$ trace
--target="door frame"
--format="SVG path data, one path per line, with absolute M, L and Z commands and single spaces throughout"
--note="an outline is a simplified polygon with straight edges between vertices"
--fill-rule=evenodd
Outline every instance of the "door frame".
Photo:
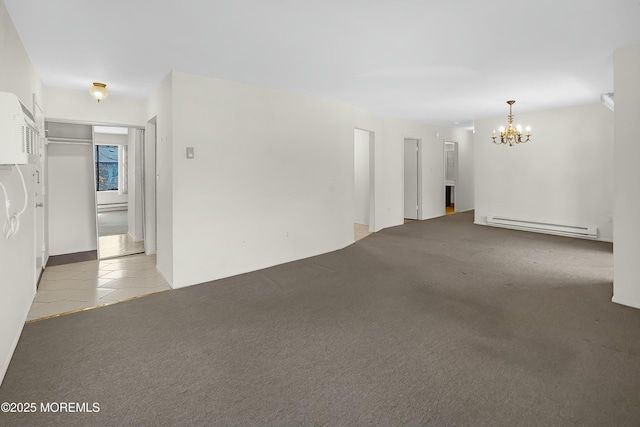
M 34 223 L 35 221 L 34 235 L 35 275 L 35 283 L 36 289 L 48 260 L 48 247 L 47 228 L 48 210 L 46 194 L 46 154 L 45 143 L 46 139 L 44 111 L 37 100 L 36 94 L 34 92 L 32 96 L 33 106 L 32 110 L 38 132 L 36 148 L 36 160 L 34 166 L 35 193 L 34 194 L 35 206 Z M 38 218 L 39 212 L 43 218 Z M 40 259 L 40 265 L 37 264 Z
M 358 127 L 354 127 L 354 138 L 352 143 L 352 147 L 355 148 L 355 131 L 357 130 L 367 132 L 369 137 L 369 215 L 369 232 L 376 232 L 375 203 L 375 132 L 368 129 Z M 353 174 L 353 178 L 352 182 L 355 190 L 355 168 L 354 166 Z M 352 166 L 355 162 L 355 159 L 352 160 Z M 351 153 L 355 153 L 353 149 Z
M 447 152 L 446 148 L 447 144 L 452 144 L 454 147 L 454 158 L 455 168 L 453 188 L 453 196 L 451 202 L 453 205 L 455 210 L 457 194 L 458 193 L 459 175 L 459 152 L 458 150 L 459 146 L 457 141 L 443 140 L 443 167 L 444 175 L 443 173 L 444 186 L 443 190 L 445 199 L 446 201 L 446 187 L 448 186 L 447 181 Z M 445 207 L 445 214 L 446 212 L 446 205 Z
M 143 185 L 144 190 L 143 213 L 143 230 L 145 254 L 150 255 L 157 253 L 157 116 L 148 120 L 144 128 L 143 159 L 144 164 Z
M 115 258 L 135 254 L 133 253 L 126 253 L 104 257 L 100 251 L 100 233 L 98 217 L 98 192 L 96 188 L 97 184 L 96 157 L 97 147 L 104 144 L 96 143 L 96 136 L 95 127 L 109 127 L 126 128 L 129 132 L 134 131 L 142 131 L 143 135 L 139 142 L 137 136 L 134 136 L 135 145 L 132 150 L 130 146 L 126 144 L 128 152 L 134 151 L 134 162 L 129 162 L 127 169 L 127 174 L 130 167 L 136 169 L 139 164 L 142 168 L 142 173 L 138 173 L 136 177 L 141 174 L 144 181 L 145 170 L 144 149 L 138 150 L 138 141 L 143 148 L 145 142 L 145 128 L 140 126 L 114 125 L 93 125 L 92 127 L 93 162 L 94 178 L 95 209 L 96 223 L 96 236 L 98 260 Z M 143 206 L 142 229 L 141 231 L 143 242 L 146 246 L 146 238 L 144 230 L 144 204 L 146 189 L 143 184 L 138 188 L 137 177 L 134 186 L 129 188 L 129 191 L 135 191 L 135 198 L 139 197 L 138 190 L 139 189 L 142 193 Z M 139 163 L 138 152 L 143 156 L 141 164 Z M 127 158 L 131 159 L 130 153 Z M 129 222 L 129 218 L 127 215 L 127 222 Z M 119 146 L 123 144 L 114 144 Z M 146 252 L 146 250 L 143 251 L 138 253 Z
M 416 175 L 417 179 L 417 195 L 416 200 L 417 204 L 416 217 L 417 220 L 422 220 L 423 209 L 422 184 L 422 170 L 423 166 L 422 153 L 422 139 L 414 137 L 404 136 L 403 139 L 403 207 L 403 219 L 404 217 L 405 193 L 404 189 L 406 184 L 404 166 L 406 147 L 407 141 L 416 142 L 416 155 L 417 159 L 416 163 L 417 171 Z

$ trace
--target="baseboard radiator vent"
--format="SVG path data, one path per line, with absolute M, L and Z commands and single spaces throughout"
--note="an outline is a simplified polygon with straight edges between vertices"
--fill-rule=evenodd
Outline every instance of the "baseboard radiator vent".
M 567 236 L 573 237 L 588 238 L 594 239 L 598 237 L 598 230 L 596 226 L 587 226 L 565 225 L 548 223 L 503 217 L 499 216 L 487 215 L 487 224 L 493 226 L 517 229 L 521 230 L 530 231 Z
M 97 207 L 97 211 L 100 212 L 116 211 L 121 210 L 125 210 L 129 207 L 127 202 L 123 202 L 121 203 L 114 203 L 98 204 Z

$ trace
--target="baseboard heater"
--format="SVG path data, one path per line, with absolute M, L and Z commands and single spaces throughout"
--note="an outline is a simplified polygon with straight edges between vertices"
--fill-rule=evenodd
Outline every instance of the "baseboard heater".
M 128 208 L 128 203 L 126 202 L 122 202 L 124 203 L 114 203 L 102 204 L 98 204 L 97 207 L 98 212 L 106 212 L 111 211 L 124 210 Z
M 574 237 L 589 238 L 594 239 L 598 237 L 598 230 L 596 226 L 585 226 L 569 225 L 555 224 L 536 221 L 517 219 L 491 215 L 487 215 L 487 225 L 530 231 Z

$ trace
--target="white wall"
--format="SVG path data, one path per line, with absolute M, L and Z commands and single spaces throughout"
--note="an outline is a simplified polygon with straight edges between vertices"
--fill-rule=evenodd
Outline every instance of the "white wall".
M 613 112 L 599 103 L 519 115 L 516 109 L 516 122 L 532 126 L 532 142 L 512 146 L 492 144 L 490 136 L 492 131 L 505 122 L 507 118 L 501 117 L 475 121 L 475 147 L 475 221 L 479 224 L 486 224 L 486 215 L 496 215 L 563 225 L 598 226 L 599 240 L 612 241 L 613 235 L 611 218 L 613 214 Z
M 87 91 L 66 89 L 48 86 L 44 86 L 44 96 L 47 101 L 45 112 L 47 119 L 51 120 L 103 124 L 137 126 L 143 126 L 146 121 L 146 101 L 141 99 L 120 96 L 112 91 L 107 99 L 99 103 L 92 98 L 88 91 L 90 86 L 87 87 Z
M 149 102 L 148 118 L 158 117 L 158 266 L 175 288 L 241 273 L 338 249 L 353 242 L 354 197 L 353 174 L 354 163 L 353 128 L 367 129 L 374 132 L 375 230 L 403 224 L 403 144 L 404 136 L 423 140 L 423 200 L 425 218 L 444 215 L 443 139 L 471 133 L 405 121 L 380 118 L 337 101 L 295 94 L 173 71 L 158 88 Z M 195 148 L 195 159 L 186 159 L 185 149 L 190 146 Z
M 353 125 L 351 121 L 351 108 L 339 102 L 176 72 L 173 76 L 173 116 L 174 277 L 173 286 L 179 287 L 240 273 L 330 251 L 353 243 Z M 195 159 L 188 160 L 185 155 L 186 146 L 195 147 Z
M 614 176 L 615 190 L 614 219 L 614 271 L 613 302 L 640 308 L 640 150 L 640 135 L 638 131 L 638 120 L 640 116 L 640 46 L 632 46 L 615 51 L 614 56 L 615 122 L 615 134 L 614 155 L 615 167 Z
M 30 199 L 27 209 L 21 217 L 19 232 L 8 241 L 0 235 L 0 311 L 0 383 L 3 378 L 20 335 L 35 293 L 35 242 L 34 229 L 35 205 L 33 197 L 35 190 L 32 183 L 33 166 L 19 166 L 24 174 Z M 34 93 L 42 106 L 42 86 L 35 70 L 24 48 L 2 1 L 0 1 L 0 57 L 2 61 L 0 68 L 0 91 L 15 93 L 28 108 L 33 109 L 32 97 Z M 0 180 L 6 187 L 14 206 L 22 208 L 23 190 L 18 173 L 14 170 L 0 170 Z M 4 222 L 4 196 L 0 196 L 0 227 Z M 12 207 L 11 212 L 16 212 Z
M 354 208 L 355 212 L 354 217 L 354 222 L 360 224 L 369 225 L 370 207 L 370 171 L 369 132 L 358 129 L 354 129 Z
M 173 98 L 173 79 L 174 73 L 170 73 L 159 85 L 149 97 L 145 122 L 155 118 L 156 122 L 155 128 L 157 144 L 157 151 L 149 154 L 156 156 L 156 172 L 155 183 L 157 230 L 156 244 L 157 250 L 156 267 L 170 284 L 174 284 L 174 253 L 176 249 L 174 245 L 174 188 L 176 184 L 173 173 L 174 163 L 174 152 L 173 145 L 174 123 L 173 112 L 175 108 Z M 205 115 L 203 122 L 198 125 L 203 128 L 213 119 Z M 206 211 L 206 205 L 199 205 L 196 209 Z M 187 113 L 191 111 L 187 102 L 185 106 Z M 195 145 L 200 140 L 196 139 L 189 142 Z M 153 177 L 149 176 L 147 182 L 152 181 Z M 187 253 L 192 252 L 188 248 Z M 204 183 L 194 183 L 201 185 Z

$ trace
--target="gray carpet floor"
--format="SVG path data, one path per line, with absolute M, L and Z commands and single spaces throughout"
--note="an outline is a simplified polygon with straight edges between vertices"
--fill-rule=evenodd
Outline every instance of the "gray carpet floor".
M 612 244 L 472 225 L 472 213 L 461 213 L 384 230 L 342 250 L 226 279 L 26 325 L 0 392 L 0 402 L 98 402 L 99 413 L 0 413 L 1 425 L 418 425 L 457 426 L 640 426 L 640 311 L 612 303 Z

